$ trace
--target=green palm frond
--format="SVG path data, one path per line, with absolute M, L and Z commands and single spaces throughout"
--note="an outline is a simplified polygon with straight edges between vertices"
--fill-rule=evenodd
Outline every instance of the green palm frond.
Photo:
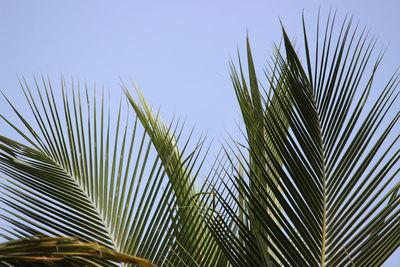
M 279 47 L 275 47 L 272 63 L 264 71 L 267 81 L 268 87 L 260 89 L 259 81 L 256 73 L 250 46 L 249 38 L 247 38 L 247 59 L 249 85 L 245 78 L 244 70 L 239 54 L 239 72 L 233 63 L 231 65 L 231 77 L 244 122 L 246 139 L 250 147 L 248 160 L 251 168 L 254 173 L 248 174 L 261 177 L 263 171 L 267 171 L 271 176 L 275 175 L 275 179 L 279 179 L 275 168 L 265 165 L 262 169 L 257 162 L 260 158 L 269 157 L 266 149 L 272 151 L 275 159 L 279 160 L 279 154 L 275 152 L 275 145 L 267 133 L 271 127 L 276 127 L 269 117 L 272 116 L 270 109 L 279 107 L 277 103 L 278 95 L 285 95 L 287 90 L 285 78 L 286 70 L 286 63 L 281 54 Z M 262 260 L 263 264 L 268 265 L 272 264 L 270 257 L 272 251 L 264 240 L 260 239 L 259 233 L 264 231 L 262 225 L 258 224 L 254 214 L 249 208 L 252 204 L 253 199 L 248 199 L 249 205 L 244 204 L 242 196 L 240 196 L 243 207 L 248 214 L 247 218 L 243 217 L 244 212 L 241 212 L 241 221 L 246 223 L 253 222 L 251 226 L 248 230 L 256 237 L 258 245 L 258 249 L 252 257 Z M 272 200 L 279 208 L 279 202 L 270 189 L 266 181 L 260 181 L 266 189 Z M 285 134 L 288 129 L 288 123 L 282 111 L 278 118 L 285 121 L 279 128 Z M 248 184 L 252 191 L 258 194 L 255 189 L 257 185 L 250 178 Z M 238 176 L 237 183 L 243 183 L 243 170 Z M 274 214 L 265 206 L 270 216 L 274 219 Z M 267 147 L 260 146 L 261 143 L 265 143 Z M 239 162 L 240 168 L 244 166 Z M 237 185 L 241 188 L 244 185 Z M 245 238 L 242 242 L 246 243 Z M 238 229 L 239 233 L 242 230 Z M 256 263 L 261 265 L 261 262 Z M 259 199 L 258 196 L 255 200 Z
M 260 266 L 269 265 L 304 266 L 380 266 L 399 245 L 400 229 L 399 162 L 400 153 L 399 134 L 395 131 L 400 115 L 394 104 L 398 97 L 398 75 L 393 75 L 375 99 L 370 96 L 377 68 L 382 59 L 381 54 L 372 64 L 372 71 L 367 72 L 375 41 L 370 41 L 365 31 L 358 35 L 357 30 L 351 27 L 351 19 L 345 19 L 340 27 L 338 36 L 334 34 L 335 19 L 330 16 L 321 42 L 318 35 L 320 26 L 318 21 L 316 45 L 308 41 L 306 27 L 304 22 L 305 68 L 284 29 L 283 33 L 286 58 L 277 60 L 277 72 L 283 86 L 272 86 L 272 95 L 267 92 L 261 98 L 266 105 L 260 106 L 259 95 L 254 93 L 256 81 L 254 71 L 250 70 L 250 90 L 233 68 L 233 78 L 246 128 L 246 144 L 227 145 L 226 160 L 217 169 L 219 179 L 214 179 L 212 187 L 215 193 L 217 212 L 208 218 L 213 230 L 230 261 L 236 266 Z
M 130 94 L 126 86 L 124 86 L 125 93 L 130 103 L 146 131 L 157 149 L 158 154 L 166 167 L 166 171 L 177 199 L 178 210 L 173 222 L 176 226 L 174 234 L 175 240 L 166 259 L 166 266 L 179 266 L 187 264 L 189 266 L 227 266 L 228 262 L 208 228 L 206 222 L 203 217 L 202 211 L 207 208 L 206 204 L 212 196 L 209 194 L 203 194 L 204 188 L 202 187 L 196 189 L 195 182 L 200 169 L 204 162 L 197 154 L 192 162 L 185 167 L 181 158 L 181 154 L 174 136 L 170 136 L 168 127 L 156 116 L 153 113 L 140 90 L 136 88 L 140 100 L 137 103 Z M 196 163 L 200 165 L 195 173 L 193 170 Z M 180 169 L 173 166 L 182 166 Z M 185 148 L 189 143 L 185 143 Z
M 31 125 L 9 100 L 10 105 L 25 127 L 25 131 L 13 121 L 2 116 L 4 120 L 20 134 L 28 145 L 23 144 L 3 136 L 0 137 L 0 169 L 6 176 L 0 185 L 2 192 L 1 201 L 5 206 L 0 218 L 8 222 L 8 227 L 3 227 L 8 234 L 6 238 L 20 238 L 32 235 L 43 234 L 53 236 L 76 236 L 84 242 L 96 242 L 119 252 L 151 259 L 158 263 L 164 262 L 174 241 L 174 236 L 180 229 L 173 223 L 180 207 L 178 200 L 185 190 L 177 190 L 177 186 L 173 184 L 176 176 L 185 180 L 198 170 L 192 164 L 199 156 L 201 142 L 185 159 L 186 150 L 169 160 L 169 139 L 179 128 L 168 127 L 155 143 L 147 134 L 145 129 L 140 129 L 136 119 L 130 119 L 128 112 L 123 112 L 121 102 L 115 113 L 107 107 L 103 95 L 99 101 L 95 94 L 91 98 L 87 87 L 82 97 L 80 85 L 72 90 L 72 97 L 68 95 L 65 82 L 61 82 L 62 96 L 61 109 L 50 82 L 43 79 L 41 87 L 36 80 L 36 96 L 25 81 L 21 82 L 25 96 L 37 125 Z M 185 169 L 185 177 L 180 174 L 180 169 Z

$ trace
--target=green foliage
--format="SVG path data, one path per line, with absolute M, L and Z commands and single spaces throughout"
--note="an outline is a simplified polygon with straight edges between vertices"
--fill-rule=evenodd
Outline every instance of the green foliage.
M 231 77 L 243 119 L 245 142 L 227 141 L 208 175 L 202 176 L 203 164 L 207 153 L 203 153 L 204 138 L 194 142 L 191 134 L 184 139 L 180 122 L 164 124 L 148 105 L 138 89 L 139 102 L 133 98 L 124 84 L 123 88 L 129 104 L 128 111 L 121 101 L 117 112 L 106 107 L 104 93 L 99 101 L 95 89 L 92 97 L 88 89 L 72 83 L 72 90 L 68 90 L 64 79 L 61 84 L 61 106 L 54 94 L 56 90 L 48 80 L 36 81 L 33 90 L 24 79 L 20 84 L 34 118 L 33 123 L 27 121 L 20 110 L 7 100 L 22 124 L 0 115 L 24 139 L 23 143 L 8 137 L 0 136 L 0 170 L 4 175 L 0 183 L 2 208 L 0 218 L 8 224 L 0 225 L 4 238 L 9 240 L 29 237 L 33 235 L 76 236 L 83 242 L 97 243 L 106 250 L 150 259 L 157 264 L 170 266 L 380 266 L 400 245 L 400 184 L 398 180 L 400 152 L 398 126 L 400 111 L 394 104 L 398 97 L 398 75 L 393 75 L 382 89 L 375 90 L 377 97 L 373 97 L 374 80 L 382 55 L 372 60 L 375 41 L 369 40 L 367 32 L 353 28 L 351 19 L 344 19 L 336 35 L 335 18 L 330 15 L 323 30 L 318 19 L 315 43 L 309 41 L 308 32 L 303 19 L 304 59 L 297 53 L 284 28 L 282 47 L 275 47 L 272 61 L 264 71 L 266 83 L 260 83 L 253 60 L 249 40 L 247 40 L 247 69 L 243 65 L 239 56 L 239 65 L 231 64 Z M 95 262 L 103 266 L 114 266 L 116 260 L 98 257 Z M 129 108 L 133 108 L 137 118 L 129 118 Z

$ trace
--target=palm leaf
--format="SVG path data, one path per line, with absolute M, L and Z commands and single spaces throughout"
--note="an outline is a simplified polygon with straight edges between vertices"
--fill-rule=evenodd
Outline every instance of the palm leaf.
M 351 25 L 351 19 L 346 18 L 340 26 L 338 35 L 335 35 L 335 18 L 329 15 L 322 42 L 319 38 L 319 21 L 317 25 L 316 45 L 309 43 L 305 22 L 304 27 L 305 68 L 283 28 L 283 36 L 286 58 L 278 61 L 277 67 L 285 88 L 283 94 L 280 87 L 272 86 L 273 94 L 263 94 L 266 105 L 253 116 L 248 111 L 256 108 L 255 102 L 249 99 L 240 106 L 250 115 L 244 116 L 247 133 L 246 145 L 235 143 L 226 147 L 226 162 L 222 162 L 217 169 L 219 178 L 213 180 L 212 188 L 216 193 L 216 213 L 208 217 L 213 230 L 230 261 L 236 266 L 256 266 L 273 265 L 296 266 L 377 266 L 383 263 L 400 244 L 399 239 L 400 226 L 398 222 L 400 211 L 399 181 L 399 134 L 394 131 L 398 125 L 400 111 L 393 106 L 399 94 L 397 73 L 392 76 L 375 99 L 370 96 L 381 55 L 370 65 L 375 40 L 370 41 L 365 31 L 360 34 Z M 234 72 L 235 87 L 243 88 Z M 241 96 L 245 95 L 248 90 L 240 89 Z M 315 48 L 315 59 L 311 58 L 313 54 L 311 47 Z M 372 69 L 368 75 L 367 67 L 371 65 Z M 251 128 L 247 125 L 258 125 Z
M 177 198 L 178 211 L 173 223 L 176 225 L 176 232 L 174 233 L 175 241 L 171 246 L 170 252 L 166 258 L 166 264 L 169 266 L 179 266 L 183 265 L 196 266 L 204 265 L 209 266 L 227 266 L 228 262 L 208 228 L 206 222 L 203 217 L 202 210 L 207 209 L 206 202 L 211 198 L 211 194 L 203 194 L 204 190 L 204 186 L 196 189 L 196 182 L 200 169 L 204 162 L 204 158 L 200 159 L 197 154 L 192 163 L 191 161 L 187 168 L 181 158 L 181 154 L 174 136 L 170 136 L 168 127 L 159 119 L 158 115 L 154 116 L 152 111 L 140 90 L 136 88 L 139 98 L 138 102 L 133 99 L 126 86 L 123 86 L 126 95 L 131 105 L 143 126 L 157 149 L 158 154 L 166 167 L 166 172 L 171 182 L 171 186 Z M 200 162 L 198 169 L 195 173 L 193 170 L 197 162 Z M 173 166 L 182 166 L 180 169 Z M 188 146 L 187 142 L 184 147 Z
M 75 238 L 69 237 L 32 237 L 29 238 L 10 241 L 0 244 L 0 263 L 15 266 L 73 266 L 92 265 L 101 266 L 93 260 L 100 259 L 106 259 L 115 262 L 122 262 L 129 263 L 141 266 L 156 267 L 148 260 L 119 253 L 96 243 L 84 243 Z
M 239 54 L 239 72 L 233 63 L 231 65 L 231 77 L 239 105 L 240 105 L 243 120 L 246 131 L 245 133 L 249 146 L 253 148 L 249 152 L 249 163 L 254 173 L 249 175 L 261 176 L 263 171 L 259 166 L 257 162 L 259 158 L 268 157 L 265 147 L 257 145 L 261 143 L 265 143 L 270 151 L 276 151 L 275 146 L 270 137 L 266 134 L 274 125 L 270 122 L 271 108 L 280 108 L 277 104 L 277 94 L 283 94 L 287 91 L 285 78 L 286 68 L 286 63 L 281 54 L 280 47 L 276 46 L 274 52 L 272 59 L 272 63 L 266 68 L 264 72 L 268 82 L 268 88 L 259 89 L 259 83 L 254 64 L 250 46 L 249 38 L 247 38 L 247 59 L 249 82 L 249 86 L 247 83 Z M 250 226 L 250 231 L 257 239 L 258 249 L 252 257 L 262 260 L 262 264 L 271 265 L 270 253 L 273 253 L 266 242 L 258 237 L 260 232 L 264 231 L 262 227 L 253 216 L 257 216 L 247 207 L 243 207 L 247 210 L 249 217 L 244 219 L 242 212 L 242 221 Z M 269 187 L 267 181 L 261 181 L 266 189 L 272 200 L 279 206 L 278 201 Z M 276 169 L 264 164 L 263 169 L 275 176 L 279 179 L 276 173 Z M 288 125 L 287 120 L 280 128 L 283 132 L 287 131 Z M 252 191 L 256 192 L 255 185 L 250 178 L 249 185 Z M 243 173 L 240 173 L 237 182 L 242 183 L 244 178 Z M 274 214 L 268 210 L 268 215 L 274 219 Z M 278 118 L 285 120 L 283 112 Z M 279 154 L 274 153 L 274 157 L 279 160 Z M 277 92 L 276 96 L 272 96 L 272 92 Z M 248 199 L 250 203 L 254 199 Z M 238 187 L 244 187 L 239 184 Z M 267 210 L 270 208 L 264 206 Z M 243 201 L 242 205 L 246 204 Z M 261 265 L 261 262 L 256 263 Z M 249 203 L 250 206 L 254 204 Z M 272 97 L 272 99 L 267 98 Z
M 35 119 L 36 126 L 30 124 L 12 103 L 8 101 L 25 128 L 18 126 L 15 120 L 2 117 L 11 127 L 19 133 L 27 144 L 23 144 L 3 136 L 0 137 L 0 169 L 6 176 L 0 185 L 2 191 L 1 202 L 5 205 L 0 217 L 7 222 L 7 226 L 1 227 L 8 233 L 5 237 L 9 239 L 41 234 L 53 236 L 75 236 L 85 242 L 96 242 L 119 252 L 151 259 L 158 263 L 164 262 L 179 227 L 173 223 L 179 206 L 177 201 L 181 193 L 174 188 L 171 183 L 178 174 L 180 169 L 184 168 L 188 178 L 195 169 L 192 163 L 198 157 L 201 144 L 184 159 L 185 149 L 171 162 L 165 156 L 170 152 L 162 142 L 169 144 L 168 138 L 180 129 L 171 124 L 164 138 L 160 137 L 156 143 L 147 137 L 146 131 L 138 126 L 137 121 L 130 119 L 129 112 L 124 112 L 121 102 L 115 113 L 105 105 L 104 92 L 99 102 L 95 92 L 92 97 L 85 84 L 83 97 L 81 85 L 72 83 L 72 98 L 68 93 L 65 81 L 61 83 L 62 96 L 60 105 L 50 82 L 43 79 L 41 86 L 35 78 L 36 94 L 23 79 L 21 83 L 28 105 Z M 102 265 L 112 265 L 108 260 Z

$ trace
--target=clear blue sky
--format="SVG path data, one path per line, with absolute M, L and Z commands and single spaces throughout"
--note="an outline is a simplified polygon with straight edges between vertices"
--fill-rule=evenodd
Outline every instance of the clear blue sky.
M 395 0 L 387 1 L 346 0 L 328 1 L 297 0 L 261 1 L 248 0 L 198 1 L 110 1 L 74 0 L 64 1 L 0 0 L 0 90 L 18 101 L 20 93 L 16 75 L 48 74 L 56 81 L 61 73 L 66 76 L 93 82 L 119 92 L 120 79 L 127 82 L 131 79 L 141 88 L 152 106 L 161 108 L 162 116 L 168 121 L 174 113 L 185 119 L 188 126 L 196 125 L 198 131 L 207 131 L 210 138 L 223 138 L 227 132 L 238 133 L 235 122 L 239 115 L 228 73 L 228 62 L 231 57 L 235 57 L 237 48 L 243 51 L 246 29 L 249 33 L 259 70 L 271 53 L 273 44 L 279 41 L 280 35 L 279 17 L 292 37 L 301 37 L 300 21 L 303 8 L 310 24 L 314 23 L 318 8 L 325 14 L 332 8 L 343 15 L 347 12 L 355 16 L 355 20 L 368 27 L 379 39 L 378 47 L 388 47 L 381 71 L 391 73 L 400 65 L 399 2 Z M 398 251 L 385 266 L 400 266 L 400 251 Z

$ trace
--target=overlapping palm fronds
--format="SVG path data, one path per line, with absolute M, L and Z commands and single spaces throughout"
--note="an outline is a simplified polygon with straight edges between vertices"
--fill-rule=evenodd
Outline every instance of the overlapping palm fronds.
M 400 245 L 400 198 L 399 165 L 400 151 L 398 127 L 400 112 L 395 103 L 398 99 L 398 75 L 394 74 L 384 86 L 375 85 L 374 81 L 382 56 L 372 60 L 375 41 L 369 39 L 367 33 L 352 27 L 352 20 L 346 18 L 336 31 L 335 16 L 329 15 L 324 31 L 317 22 L 316 42 L 311 44 L 303 18 L 304 60 L 296 52 L 283 27 L 283 48 L 275 48 L 271 63 L 265 71 L 267 85 L 262 86 L 256 73 L 249 41 L 247 39 L 247 67 L 231 65 L 231 77 L 243 119 L 245 142 L 228 142 L 223 148 L 223 158 L 218 158 L 205 180 L 199 179 L 205 159 L 203 151 L 204 138 L 192 143 L 192 134 L 184 138 L 183 126 L 176 122 L 164 124 L 148 105 L 138 89 L 139 101 L 134 100 L 127 88 L 122 86 L 129 104 L 110 108 L 103 94 L 100 98 L 79 85 L 69 90 L 62 79 L 60 103 L 49 80 L 35 81 L 35 89 L 30 88 L 24 79 L 21 83 L 34 123 L 25 119 L 24 114 L 6 98 L 19 121 L 0 114 L 1 118 L 18 133 L 20 139 L 0 136 L 0 172 L 5 175 L 0 181 L 0 219 L 6 223 L 0 229 L 2 237 L 9 240 L 41 235 L 52 236 L 76 236 L 80 242 L 98 244 L 105 251 L 149 259 L 156 264 L 170 266 L 380 266 Z M 93 257 L 91 265 L 116 266 L 117 258 Z M 129 117 L 129 108 L 134 110 L 135 116 Z
M 35 119 L 36 127 L 27 121 L 17 108 L 9 103 L 25 127 L 25 131 L 13 121 L 2 116 L 5 121 L 25 139 L 26 145 L 3 136 L 0 137 L 0 169 L 6 176 L 1 183 L 2 219 L 8 222 L 8 227 L 2 226 L 7 239 L 20 238 L 41 234 L 55 236 L 75 236 L 85 242 L 96 242 L 119 252 L 151 259 L 158 263 L 164 262 L 171 253 L 171 246 L 176 243 L 175 236 L 180 230 L 181 226 L 175 224 L 176 217 L 182 204 L 178 200 L 189 195 L 187 191 L 193 187 L 192 172 L 194 177 L 197 171 L 194 164 L 198 158 L 202 145 L 200 141 L 193 152 L 188 153 L 185 149 L 177 154 L 176 143 L 179 139 L 178 125 L 166 127 L 158 120 L 151 123 L 163 125 L 163 131 L 152 134 L 139 126 L 138 121 L 124 113 L 120 104 L 117 111 L 107 109 L 103 95 L 99 101 L 95 95 L 91 98 L 86 87 L 84 98 L 80 94 L 81 88 L 74 88 L 70 98 L 64 80 L 61 85 L 63 106 L 59 106 L 50 82 L 43 79 L 41 87 L 36 80 L 36 93 L 23 80 L 21 84 L 28 104 Z M 107 258 L 101 265 L 113 265 Z
M 398 123 L 400 112 L 395 104 L 398 99 L 398 75 L 394 74 L 383 88 L 375 87 L 374 80 L 381 56 L 370 64 L 375 41 L 370 41 L 365 31 L 360 34 L 351 25 L 351 19 L 345 19 L 339 29 L 339 34 L 335 36 L 335 19 L 329 16 L 322 40 L 319 35 L 320 27 L 318 21 L 316 43 L 312 44 L 308 41 L 306 26 L 303 22 L 305 55 L 303 64 L 283 28 L 285 59 L 278 60 L 278 65 L 269 72 L 271 78 L 277 72 L 283 75 L 272 87 L 273 93 L 266 92 L 261 99 L 253 69 L 249 70 L 251 86 L 247 86 L 241 69 L 238 76 L 236 69 L 232 68 L 232 76 L 245 123 L 247 144 L 228 145 L 226 156 L 229 162 L 220 165 L 220 179 L 213 180 L 217 199 L 218 215 L 209 217 L 210 224 L 230 261 L 235 266 L 380 266 L 400 244 L 400 228 L 399 161 L 400 153 Z M 248 53 L 249 62 L 252 56 Z
M 177 142 L 173 136 L 169 136 L 168 129 L 152 112 L 140 90 L 136 88 L 140 99 L 137 103 L 130 94 L 127 87 L 123 86 L 126 95 L 130 103 L 146 131 L 157 149 L 158 154 L 166 167 L 166 173 L 170 178 L 171 186 L 175 193 L 177 204 L 177 212 L 173 222 L 175 226 L 173 234 L 175 240 L 171 247 L 170 252 L 166 258 L 166 266 L 178 266 L 182 265 L 197 266 L 203 265 L 210 266 L 227 266 L 228 262 L 209 230 L 203 217 L 203 210 L 207 208 L 206 203 L 212 196 L 195 187 L 195 180 L 198 176 L 200 167 L 196 173 L 192 171 L 197 160 L 201 168 L 205 160 L 196 156 L 196 160 L 190 163 L 190 171 L 186 167 L 178 168 L 173 166 L 182 166 L 180 152 L 177 146 Z M 169 137 L 166 142 L 164 136 Z

